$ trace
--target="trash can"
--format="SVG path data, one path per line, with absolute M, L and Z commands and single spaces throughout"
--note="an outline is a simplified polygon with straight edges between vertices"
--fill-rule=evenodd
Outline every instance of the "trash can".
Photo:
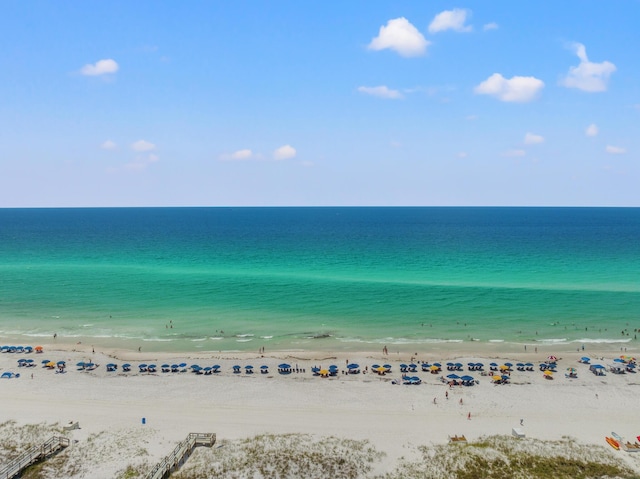
M 143 425 L 146 424 L 146 419 L 144 416 L 142 419 L 142 423 Z

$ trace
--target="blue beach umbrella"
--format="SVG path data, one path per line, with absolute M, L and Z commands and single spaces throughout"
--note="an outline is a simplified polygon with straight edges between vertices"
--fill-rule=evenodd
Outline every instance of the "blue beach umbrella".
M 260 366 L 260 369 L 265 370 L 269 369 L 268 368 L 268 366 L 267 365 L 264 365 Z
M 216 364 L 217 365 L 212 366 L 213 371 L 214 370 L 217 370 L 221 368 L 221 366 Z
M 452 374 L 454 373 L 447 375 L 447 378 L 452 379 L 460 379 L 460 377 L 456 374 Z
M 148 366 L 147 364 L 143 363 L 141 365 L 140 363 L 138 367 L 141 368 L 147 368 Z
M 354 363 L 347 365 L 347 368 L 350 369 L 358 369 L 359 367 L 359 365 Z
M 474 381 L 474 379 L 473 377 L 469 375 L 465 375 L 460 378 L 462 381 L 468 382 L 470 381 Z
M 278 368 L 283 369 L 289 369 L 292 367 L 289 364 L 283 363 L 279 365 Z
M 187 366 L 187 363 L 180 363 L 179 366 L 181 368 L 183 368 Z
M 246 365 L 245 368 L 246 370 L 250 370 L 254 368 L 252 365 Z

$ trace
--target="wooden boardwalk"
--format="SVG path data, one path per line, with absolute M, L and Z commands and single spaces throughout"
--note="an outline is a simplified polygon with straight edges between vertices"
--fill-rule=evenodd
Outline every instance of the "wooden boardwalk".
M 195 447 L 200 446 L 212 447 L 215 443 L 217 436 L 213 433 L 189 433 L 186 439 L 180 442 L 176 447 L 171 454 L 162 459 L 144 479 L 166 479 L 174 471 L 181 467 L 188 458 Z
M 0 479 L 12 479 L 16 476 L 23 470 L 30 465 L 41 460 L 45 459 L 60 450 L 69 446 L 70 442 L 68 438 L 61 436 L 53 436 L 44 443 L 38 446 L 34 446 L 4 467 L 0 471 Z

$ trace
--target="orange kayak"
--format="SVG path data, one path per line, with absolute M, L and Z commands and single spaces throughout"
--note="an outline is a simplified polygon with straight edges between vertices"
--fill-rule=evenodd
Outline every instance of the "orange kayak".
M 617 450 L 621 449 L 620 448 L 619 442 L 614 439 L 615 438 L 609 437 L 605 437 L 606 440 L 608 444 L 612 447 Z

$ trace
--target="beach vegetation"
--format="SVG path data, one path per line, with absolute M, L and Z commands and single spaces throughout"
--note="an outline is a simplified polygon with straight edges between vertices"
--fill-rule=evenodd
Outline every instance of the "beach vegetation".
M 418 448 L 419 460 L 410 460 L 402 459 L 394 471 L 384 475 L 383 479 L 443 478 L 470 479 L 482 478 L 487 479 L 581 479 L 612 478 L 631 479 L 639 477 L 636 473 L 624 465 L 605 448 L 601 446 L 583 445 L 570 438 L 554 441 L 546 441 L 527 438 L 517 440 L 509 436 L 487 436 L 466 445 L 448 445 L 422 446 Z
M 301 478 L 363 479 L 369 477 L 374 463 L 380 459 L 381 455 L 368 441 L 361 441 L 332 437 L 316 437 L 304 434 L 287 434 L 283 435 L 260 435 L 249 439 L 234 441 L 220 441 L 213 449 L 197 448 L 184 466 L 171 477 L 175 479 L 218 478 L 290 479 Z

